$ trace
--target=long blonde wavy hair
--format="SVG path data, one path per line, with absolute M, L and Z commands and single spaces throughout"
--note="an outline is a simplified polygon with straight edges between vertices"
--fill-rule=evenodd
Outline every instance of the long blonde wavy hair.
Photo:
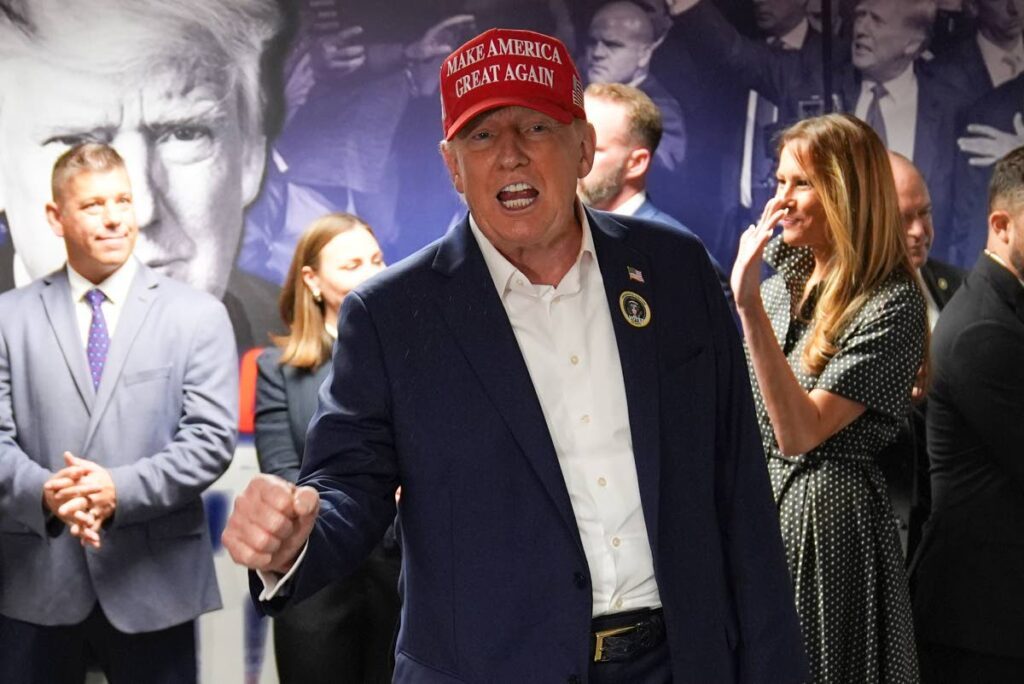
M 800 121 L 784 132 L 779 143 L 779 150 L 788 145 L 822 203 L 828 226 L 826 233 L 831 250 L 820 286 L 820 293 L 812 315 L 813 327 L 802 357 L 803 366 L 813 375 L 820 374 L 838 350 L 836 342 L 874 290 L 895 271 L 902 270 L 914 281 L 914 271 L 908 256 L 893 175 L 885 147 L 875 132 L 861 120 L 847 114 L 830 114 Z
M 289 328 L 289 335 L 271 337 L 273 341 L 281 350 L 281 364 L 313 370 L 330 358 L 333 341 L 325 330 L 324 302 L 315 300 L 312 293 L 303 280 L 302 271 L 306 265 L 315 271 L 319 269 L 321 250 L 338 235 L 356 229 L 363 229 L 374 235 L 372 229 L 358 217 L 347 213 L 337 212 L 328 214 L 314 220 L 299 238 L 278 302 L 280 316 Z

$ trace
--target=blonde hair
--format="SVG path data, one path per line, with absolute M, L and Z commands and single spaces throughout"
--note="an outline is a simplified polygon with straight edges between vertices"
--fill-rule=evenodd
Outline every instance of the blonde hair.
M 780 141 L 780 150 L 788 145 L 821 200 L 828 226 L 826 233 L 831 250 L 812 317 L 812 331 L 802 357 L 803 366 L 812 374 L 819 375 L 838 350 L 836 342 L 869 297 L 895 271 L 902 270 L 914 282 L 914 272 L 907 251 L 894 180 L 886 149 L 875 132 L 861 120 L 847 114 L 830 114 L 801 121 L 784 131 Z
M 303 268 L 307 266 L 318 271 L 320 264 L 320 255 L 324 247 L 339 234 L 361 228 L 374 235 L 372 229 L 358 217 L 348 213 L 336 212 L 320 217 L 312 222 L 299 238 L 279 300 L 279 313 L 289 329 L 289 334 L 282 336 L 272 336 L 272 340 L 282 351 L 280 364 L 313 370 L 329 359 L 333 342 L 325 329 L 324 302 L 315 300 L 312 293 L 303 280 Z
M 114 148 L 102 143 L 82 143 L 69 149 L 59 156 L 54 165 L 51 176 L 51 192 L 53 201 L 59 203 L 63 200 L 64 192 L 71 181 L 79 175 L 85 173 L 100 173 L 126 169 L 124 161 Z

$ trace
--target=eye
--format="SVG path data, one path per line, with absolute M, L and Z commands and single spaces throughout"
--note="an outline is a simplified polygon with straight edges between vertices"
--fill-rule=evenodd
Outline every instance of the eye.
M 474 141 L 486 141 L 492 137 L 490 131 L 484 130 L 474 131 L 470 136 L 470 139 Z
M 354 259 L 349 261 L 342 264 L 340 269 L 347 271 L 353 271 L 358 269 L 362 264 L 362 259 Z
M 194 142 L 211 136 L 211 130 L 204 126 L 184 125 L 175 127 L 166 132 L 164 139 L 180 142 Z

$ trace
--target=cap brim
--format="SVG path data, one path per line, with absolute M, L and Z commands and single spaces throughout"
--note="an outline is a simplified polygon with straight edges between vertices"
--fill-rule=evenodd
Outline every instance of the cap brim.
M 512 96 L 495 96 L 480 101 L 469 107 L 449 126 L 444 139 L 448 142 L 474 117 L 491 110 L 508 106 L 521 106 L 547 115 L 564 124 L 572 122 L 575 117 L 573 113 L 549 101 L 540 98 L 534 99 Z

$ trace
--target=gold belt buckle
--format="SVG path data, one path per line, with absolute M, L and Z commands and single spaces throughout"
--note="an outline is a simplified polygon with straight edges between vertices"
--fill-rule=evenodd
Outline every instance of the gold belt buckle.
M 632 631 L 636 629 L 637 625 L 626 626 L 626 627 L 603 630 L 595 632 L 595 653 L 594 662 L 603 662 L 603 651 L 605 638 L 618 635 Z

